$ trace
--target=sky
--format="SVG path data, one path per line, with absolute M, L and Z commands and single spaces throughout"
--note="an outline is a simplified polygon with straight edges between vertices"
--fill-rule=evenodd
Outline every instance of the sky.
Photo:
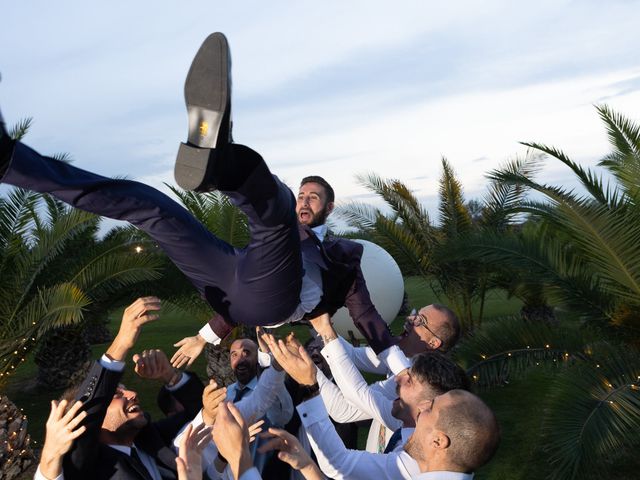
M 44 154 L 69 152 L 76 166 L 109 176 L 125 176 L 167 191 L 164 182 L 173 183 L 173 167 L 179 143 L 187 138 L 187 125 L 182 86 L 191 61 L 204 38 L 215 30 L 226 34 L 232 50 L 234 139 L 260 152 L 273 172 L 295 189 L 303 175 L 320 174 L 334 186 L 340 204 L 351 200 L 377 202 L 354 178 L 369 172 L 406 182 L 436 219 L 440 158 L 446 157 L 462 182 L 466 199 L 482 197 L 487 184 L 486 173 L 527 150 L 520 141 L 536 141 L 559 147 L 581 164 L 593 167 L 608 150 L 607 136 L 593 105 L 605 103 L 631 118 L 640 121 L 640 2 L 628 0 L 590 1 L 539 0 L 535 2 L 493 1 L 439 2 L 428 0 L 307 1 L 303 0 L 106 2 L 29 0 L 4 4 L 0 34 L 0 106 L 8 125 L 30 116 L 35 121 L 24 142 Z M 548 160 L 538 179 L 572 187 L 573 175 L 556 161 Z

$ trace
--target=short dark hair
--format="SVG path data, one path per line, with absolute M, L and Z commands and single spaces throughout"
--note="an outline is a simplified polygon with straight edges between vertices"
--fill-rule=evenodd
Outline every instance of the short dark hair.
M 451 439 L 450 450 L 450 457 L 452 462 L 465 471 L 474 471 L 489 462 L 497 450 L 500 440 L 500 428 L 494 413 L 480 398 L 470 393 L 459 390 L 455 390 L 448 393 L 454 398 L 459 400 L 439 412 L 436 428 L 441 430 Z
M 470 390 L 470 382 L 464 370 L 458 365 L 446 356 L 440 352 L 431 350 L 422 353 L 414 357 L 411 373 L 420 383 L 429 385 L 436 395 L 440 395 L 449 391 L 457 389 Z
M 300 184 L 300 188 L 305 184 L 310 183 L 316 183 L 322 186 L 325 190 L 327 198 L 327 203 L 331 203 L 335 201 L 335 194 L 333 189 L 331 186 L 323 177 L 315 175 L 311 175 L 313 176 L 308 176 L 303 178 Z
M 438 311 L 445 315 L 446 321 L 439 328 L 437 333 L 442 342 L 442 344 L 439 349 L 440 351 L 445 352 L 449 351 L 459 340 L 461 333 L 461 329 L 459 320 L 456 314 L 449 308 L 443 305 L 434 303 L 431 306 Z

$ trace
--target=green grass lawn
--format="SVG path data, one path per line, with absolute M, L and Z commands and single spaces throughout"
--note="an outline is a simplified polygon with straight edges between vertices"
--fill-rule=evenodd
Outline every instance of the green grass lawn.
M 527 376 L 506 386 L 479 394 L 494 409 L 502 427 L 503 441 L 495 459 L 477 474 L 478 479 L 498 479 L 543 478 L 547 463 L 539 453 L 540 423 L 540 407 L 547 392 L 548 379 L 552 372 L 542 369 L 533 371 Z M 35 374 L 35 366 L 30 358 L 21 366 L 5 389 L 8 396 L 23 410 L 29 419 L 29 430 L 37 446 L 42 442 L 50 401 L 62 392 L 33 390 L 30 386 Z M 136 352 L 148 348 L 161 348 L 170 356 L 175 350 L 173 343 L 186 336 L 194 334 L 200 326 L 200 321 L 174 313 L 162 314 L 159 320 L 147 326 L 140 336 Z M 154 402 L 160 383 L 137 379 L 129 365 L 123 381 L 128 387 L 137 391 L 143 406 L 156 419 L 161 415 Z M 485 306 L 485 322 L 489 322 L 500 316 L 516 313 L 521 305 L 519 301 L 507 298 L 499 292 L 491 292 Z M 437 298 L 428 286 L 418 278 L 407 278 L 406 287 L 411 304 L 418 306 L 436 302 L 446 304 L 448 299 Z M 192 368 L 205 379 L 205 362 L 200 356 Z M 120 311 L 110 315 L 112 331 L 116 331 L 119 323 Z M 95 345 L 92 350 L 95 359 L 106 350 L 107 345 Z M 295 327 L 298 337 L 303 341 L 307 336 L 306 327 Z M 402 326 L 402 319 L 396 319 L 391 328 L 396 331 Z M 280 327 L 280 333 L 288 332 L 289 328 Z M 361 437 L 366 439 L 366 431 Z

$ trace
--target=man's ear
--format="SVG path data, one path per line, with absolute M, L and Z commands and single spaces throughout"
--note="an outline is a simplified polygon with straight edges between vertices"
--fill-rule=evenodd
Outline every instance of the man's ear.
M 437 430 L 432 431 L 431 442 L 433 449 L 447 449 L 450 445 L 450 439 L 444 432 Z
M 439 339 L 435 337 L 434 337 L 430 339 L 428 343 L 431 349 L 433 350 L 437 350 L 441 347 L 442 343 L 443 342 Z
M 326 207 L 327 215 L 331 214 L 334 209 L 335 205 L 334 202 L 328 202 Z

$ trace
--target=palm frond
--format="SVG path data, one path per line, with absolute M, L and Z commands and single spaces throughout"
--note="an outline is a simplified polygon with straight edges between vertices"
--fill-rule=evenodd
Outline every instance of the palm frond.
M 6 326 L 0 332 L 0 385 L 14 371 L 30 351 L 34 349 L 39 339 L 51 329 L 66 325 L 71 325 L 82 321 L 82 310 L 90 303 L 90 299 L 73 284 L 61 283 L 51 287 L 38 290 L 37 294 L 31 297 L 16 314 L 16 321 L 10 327 Z
M 465 204 L 462 191 L 462 185 L 456 177 L 452 167 L 447 160 L 443 156 L 442 161 L 443 173 L 440 182 L 440 203 L 439 208 L 441 229 L 447 238 L 454 238 L 459 235 L 470 232 L 472 225 L 471 216 Z
M 521 142 L 522 144 L 547 154 L 559 160 L 570 168 L 578 178 L 583 186 L 593 197 L 597 201 L 602 204 L 608 204 L 607 190 L 604 186 L 601 179 L 590 169 L 584 169 L 578 164 L 574 162 L 563 152 L 553 147 L 538 143 L 532 142 Z
M 455 350 L 456 360 L 465 368 L 474 385 L 480 388 L 486 388 L 506 383 L 526 373 L 529 369 L 543 365 L 560 365 L 582 356 L 585 342 L 583 335 L 567 329 L 540 323 L 526 323 L 519 317 L 514 316 L 500 319 L 468 336 Z
M 28 117 L 21 120 L 16 124 L 11 127 L 8 132 L 10 137 L 16 140 L 20 140 L 24 137 L 31 126 L 33 122 L 32 117 Z
M 612 478 L 608 470 L 620 455 L 634 455 L 640 440 L 637 433 L 640 428 L 640 356 L 636 350 L 612 345 L 600 344 L 594 346 L 592 354 L 583 362 L 577 364 L 555 379 L 552 390 L 555 394 L 547 406 L 548 413 L 543 428 L 548 459 L 553 467 L 552 479 L 595 478 Z

